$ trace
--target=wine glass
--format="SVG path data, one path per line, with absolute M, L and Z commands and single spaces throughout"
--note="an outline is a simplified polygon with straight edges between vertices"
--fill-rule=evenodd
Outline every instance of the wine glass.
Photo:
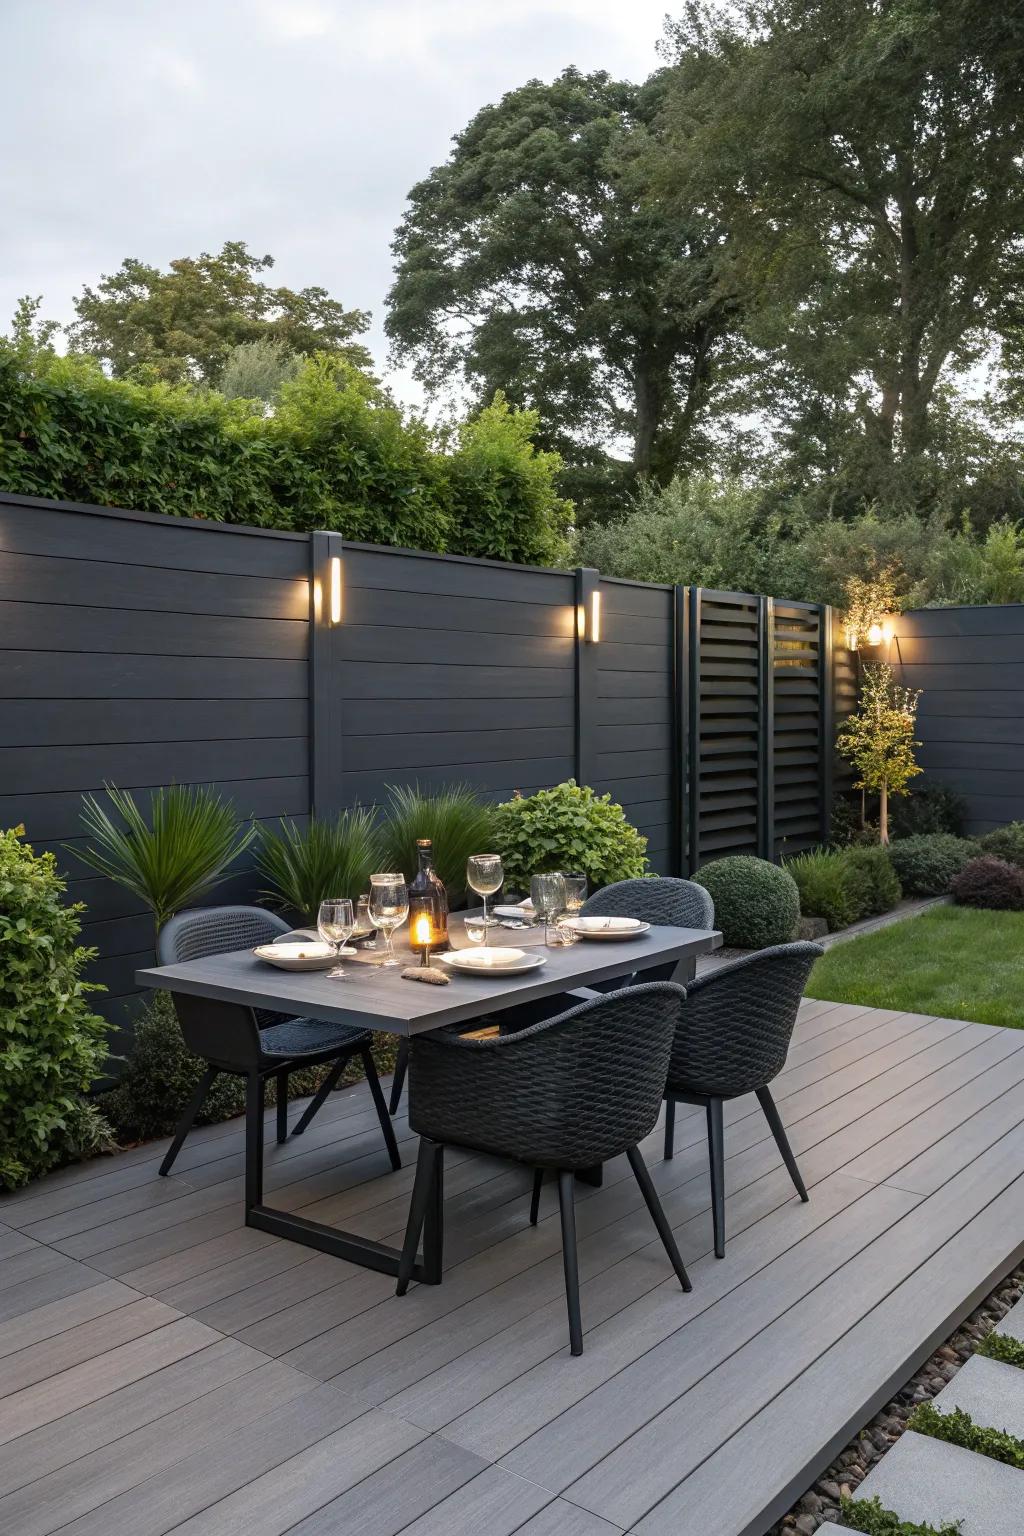
M 498 891 L 502 884 L 504 876 L 503 868 L 500 856 L 496 854 L 471 855 L 467 860 L 466 873 L 467 883 L 474 892 L 482 897 L 483 905 L 483 921 L 486 926 L 490 920 L 487 913 L 487 897 Z
M 549 925 L 552 920 L 565 910 L 566 893 L 565 880 L 560 873 L 546 873 L 531 876 L 531 898 L 535 912 L 544 921 L 544 943 L 549 944 Z
M 340 951 L 352 933 L 355 925 L 355 918 L 352 900 L 346 899 L 329 899 L 321 902 L 318 910 L 317 927 L 322 940 L 334 947 L 336 963 L 326 974 L 329 978 L 344 979 L 346 974 L 340 960 Z
M 370 921 L 385 934 L 385 959 L 380 963 L 385 967 L 393 967 L 400 964 L 394 954 L 392 937 L 395 930 L 406 921 L 409 911 L 409 892 L 403 873 L 383 873 L 372 875 L 369 908 Z

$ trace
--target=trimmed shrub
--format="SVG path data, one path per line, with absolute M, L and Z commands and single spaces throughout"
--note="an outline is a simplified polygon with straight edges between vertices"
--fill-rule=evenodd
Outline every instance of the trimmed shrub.
M 554 788 L 499 804 L 494 811 L 494 842 L 503 862 L 506 886 L 514 890 L 527 889 L 531 875 L 549 871 L 570 870 L 585 873 L 593 889 L 624 879 L 641 877 L 647 872 L 646 839 L 628 821 L 620 805 L 613 803 L 609 794 L 600 795 L 570 779 Z
M 987 834 L 981 838 L 980 844 L 983 851 L 1024 869 L 1024 821 L 1014 821 Z
M 866 913 L 863 882 L 853 879 L 849 859 L 849 850 L 830 850 L 819 849 L 806 852 L 786 860 L 784 867 L 798 887 L 801 915 L 825 918 L 830 932 L 844 928 Z
M 791 874 L 785 869 L 753 856 L 732 856 L 715 861 L 705 866 L 692 878 L 709 892 L 714 903 L 716 927 L 722 931 L 727 946 L 744 948 L 760 948 L 790 941 L 800 916 L 800 898 L 798 888 Z
M 880 915 L 893 909 L 903 897 L 903 890 L 888 849 L 877 846 L 852 846 L 845 854 L 848 878 L 857 891 L 862 916 Z
M 951 891 L 957 904 L 983 909 L 1016 911 L 1024 910 L 1024 869 L 992 855 L 986 854 L 970 861 L 951 882 Z
M 967 803 L 958 793 L 940 782 L 912 789 L 907 796 L 895 799 L 890 806 L 890 836 L 894 839 L 933 833 L 947 833 L 958 836 L 962 835 Z
M 99 1098 L 100 1106 L 124 1141 L 143 1141 L 171 1134 L 186 1102 L 197 1087 L 206 1064 L 185 1047 L 170 994 L 154 993 L 134 1025 L 134 1039 L 118 1084 Z M 196 1120 L 201 1124 L 222 1122 L 245 1111 L 245 1079 L 222 1073 L 214 1083 Z M 289 1077 L 289 1098 L 303 1097 L 316 1091 L 330 1065 L 293 1072 Z M 375 1056 L 382 1070 L 392 1069 L 397 1041 L 392 1037 L 379 1037 L 375 1042 Z M 356 1060 L 348 1067 L 342 1081 L 351 1082 L 362 1076 L 361 1064 Z M 266 1084 L 267 1104 L 276 1102 L 276 1083 L 272 1077 Z
M 956 837 L 949 834 L 927 834 L 897 840 L 889 845 L 889 856 L 905 893 L 909 895 L 924 896 L 947 894 L 953 879 L 971 859 L 980 855 L 980 845 L 975 841 Z
M 82 980 L 82 969 L 96 951 L 79 946 L 81 905 L 65 904 L 66 887 L 51 853 L 35 856 L 20 827 L 0 833 L 0 1127 L 0 1187 L 14 1188 L 62 1162 L 110 1145 L 109 1129 L 83 1097 L 105 1061 L 108 1023 L 89 1008 L 86 994 L 101 989 Z

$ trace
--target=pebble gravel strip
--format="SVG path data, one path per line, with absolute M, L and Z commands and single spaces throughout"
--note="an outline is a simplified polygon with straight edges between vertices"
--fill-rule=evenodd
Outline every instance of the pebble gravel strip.
M 841 1526 L 840 1497 L 851 1495 L 873 1467 L 902 1434 L 916 1405 L 935 1398 L 976 1350 L 981 1342 L 1024 1295 L 1024 1264 L 1005 1279 L 841 1453 L 767 1536 L 812 1536 L 824 1522 L 834 1521 Z

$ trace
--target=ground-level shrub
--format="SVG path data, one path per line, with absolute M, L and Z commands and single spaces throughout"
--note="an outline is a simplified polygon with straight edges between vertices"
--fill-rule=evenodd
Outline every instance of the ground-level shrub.
M 962 834 L 966 813 L 966 803 L 962 796 L 944 784 L 934 783 L 912 788 L 907 796 L 898 798 L 891 803 L 889 812 L 890 836 L 894 839 L 933 833 L 947 833 L 958 836 Z
M 854 846 L 845 853 L 848 879 L 857 890 L 863 917 L 880 915 L 893 909 L 903 897 L 902 887 L 888 850 L 882 847 Z
M 980 841 L 982 850 L 986 853 L 1024 868 L 1024 821 L 1014 821 L 983 836 Z
M 35 856 L 20 827 L 0 833 L 0 1188 L 14 1188 L 64 1161 L 111 1144 L 107 1128 L 83 1098 L 105 1059 L 108 1024 L 88 1006 L 88 993 L 99 989 L 82 980 L 83 968 L 96 952 L 78 945 L 81 907 L 65 904 L 66 887 L 51 853 Z
M 889 856 L 905 893 L 909 895 L 926 896 L 946 894 L 953 879 L 971 859 L 977 857 L 981 850 L 977 842 L 947 834 L 935 833 L 909 837 L 892 842 L 889 847 Z
M 743 855 L 723 858 L 705 866 L 692 878 L 709 892 L 714 902 L 716 927 L 722 931 L 726 945 L 744 948 L 758 948 L 790 941 L 800 916 L 800 897 L 796 883 L 787 870 L 758 858 Z
M 828 923 L 829 932 L 844 928 L 866 914 L 861 883 L 853 880 L 848 849 L 825 850 L 817 849 L 802 853 L 786 861 L 785 868 L 796 883 L 799 893 L 800 911 L 803 916 L 821 917 Z
M 184 1044 L 170 994 L 155 992 L 135 1024 L 133 1044 L 127 1056 L 124 1071 L 116 1086 L 100 1097 L 100 1106 L 122 1140 L 142 1141 L 170 1134 L 205 1069 L 205 1062 L 191 1053 Z M 197 1123 L 216 1123 L 241 1114 L 245 1106 L 245 1086 L 243 1078 L 224 1074 L 216 1080 L 198 1116 Z M 293 1072 L 289 1078 L 289 1097 L 303 1097 L 315 1091 L 330 1065 Z M 394 1037 L 380 1037 L 375 1043 L 375 1056 L 382 1071 L 391 1069 L 394 1059 Z M 350 1065 L 344 1081 L 357 1080 L 363 1073 L 358 1059 Z M 276 1086 L 272 1078 L 267 1085 L 267 1103 L 275 1102 Z
M 579 871 L 586 875 L 592 888 L 643 875 L 647 872 L 646 839 L 629 823 L 621 806 L 613 802 L 609 794 L 597 795 L 592 789 L 569 780 L 553 788 L 502 803 L 494 809 L 493 831 L 495 850 L 501 854 L 507 890 L 528 890 L 531 875 L 551 871 Z
M 951 892 L 956 902 L 961 905 L 992 910 L 1024 911 L 1024 869 L 1003 859 L 986 854 L 969 862 L 951 882 Z
M 863 1533 L 867 1536 L 961 1536 L 961 1526 L 957 1520 L 936 1527 L 929 1523 L 908 1522 L 901 1519 L 898 1514 L 883 1507 L 879 1498 L 855 1500 L 844 1496 L 841 1507 L 844 1525 L 851 1530 Z

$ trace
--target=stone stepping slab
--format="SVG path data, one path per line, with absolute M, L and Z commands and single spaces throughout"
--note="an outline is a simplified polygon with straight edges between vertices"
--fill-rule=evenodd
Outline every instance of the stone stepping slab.
M 1009 1336 L 1024 1342 L 1024 1298 L 1016 1303 L 996 1327 L 995 1332 Z
M 939 1526 L 944 1522 L 962 1521 L 962 1536 L 1021 1536 L 1024 1501 L 1024 1472 L 962 1448 L 908 1430 L 873 1469 L 855 1493 L 855 1499 L 878 1497 L 885 1508 L 895 1511 L 902 1520 Z
M 933 1400 L 935 1410 L 945 1413 L 959 1408 L 968 1413 L 976 1424 L 1004 1431 L 1024 1440 L 1024 1370 L 1006 1363 L 975 1355 L 968 1360 L 952 1380 Z

